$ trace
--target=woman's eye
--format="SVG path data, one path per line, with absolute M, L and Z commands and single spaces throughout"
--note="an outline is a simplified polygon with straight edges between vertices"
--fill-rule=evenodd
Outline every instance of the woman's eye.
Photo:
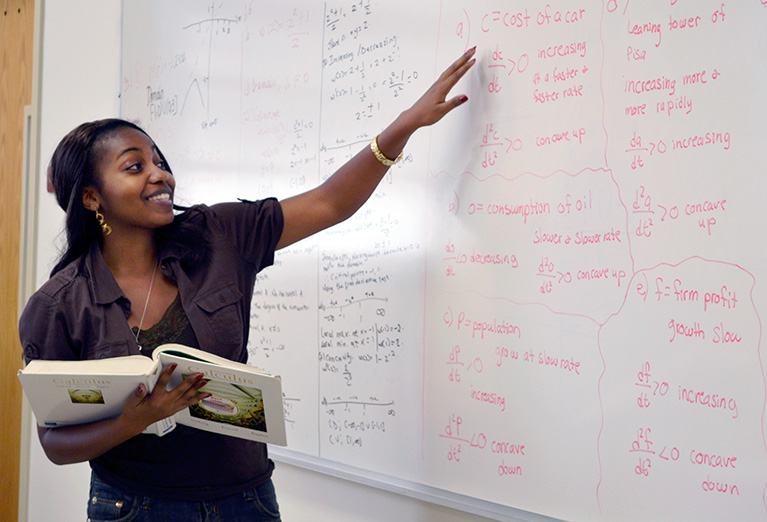
M 129 165 L 127 168 L 127 170 L 132 171 L 139 171 L 141 168 L 141 163 L 136 163 Z
M 168 171 L 169 171 L 167 163 L 164 161 L 159 161 L 157 164 L 157 166 L 163 170 Z

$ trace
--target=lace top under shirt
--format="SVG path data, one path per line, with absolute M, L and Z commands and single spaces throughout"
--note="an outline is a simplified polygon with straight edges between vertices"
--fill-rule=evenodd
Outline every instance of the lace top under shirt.
M 142 354 L 151 357 L 154 349 L 160 345 L 170 343 L 175 343 L 196 348 L 199 348 L 197 340 L 190 326 L 189 321 L 181 305 L 178 293 L 174 300 L 168 308 L 159 322 L 153 326 L 145 330 L 138 331 L 138 327 L 132 327 L 133 334 L 138 334 L 138 342 L 142 349 Z

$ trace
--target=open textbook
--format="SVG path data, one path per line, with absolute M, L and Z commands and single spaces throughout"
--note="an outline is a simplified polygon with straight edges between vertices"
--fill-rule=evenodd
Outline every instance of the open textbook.
M 18 375 L 39 425 L 45 427 L 56 427 L 87 423 L 118 416 L 125 402 L 142 382 L 151 393 L 164 367 L 177 363 L 168 386 L 169 390 L 191 374 L 202 373 L 207 382 L 199 391 L 212 394 L 194 405 L 148 427 L 145 432 L 162 436 L 181 424 L 204 430 L 271 444 L 286 445 L 285 422 L 280 378 L 251 365 L 236 362 L 196 349 L 176 344 L 166 344 L 155 348 L 151 358 L 141 355 L 126 356 L 95 360 L 58 361 L 54 360 L 32 360 Z

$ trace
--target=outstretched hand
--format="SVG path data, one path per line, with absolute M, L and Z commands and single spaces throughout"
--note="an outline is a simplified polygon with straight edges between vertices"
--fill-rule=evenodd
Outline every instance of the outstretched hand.
M 307 192 L 281 201 L 284 224 L 277 248 L 282 248 L 340 222 L 354 214 L 371 195 L 389 167 L 374 155 L 370 147 L 364 147 L 361 151 L 343 165 L 321 185 Z M 401 153 L 412 134 L 420 128 L 438 122 L 449 112 L 467 101 L 468 97 L 462 94 L 447 98 L 450 91 L 475 63 L 474 55 L 476 51 L 476 47 L 467 51 L 447 68 L 424 94 L 408 109 L 404 111 L 376 137 L 377 149 L 386 158 L 395 159 Z
M 467 101 L 468 97 L 464 94 L 456 95 L 447 100 L 447 95 L 456 84 L 477 61 L 473 58 L 476 51 L 476 46 L 467 51 L 447 68 L 427 91 L 405 112 L 416 128 L 432 125 L 440 120 L 449 112 Z

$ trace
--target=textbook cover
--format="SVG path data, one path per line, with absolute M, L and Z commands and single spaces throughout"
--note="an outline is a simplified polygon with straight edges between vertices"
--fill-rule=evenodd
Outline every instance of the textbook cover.
M 201 373 L 207 382 L 198 392 L 212 394 L 194 405 L 148 427 L 144 432 L 161 436 L 173 430 L 178 423 L 204 430 L 256 441 L 286 446 L 285 425 L 280 378 L 253 366 L 236 362 L 196 349 L 176 344 L 165 344 L 153 350 L 152 358 L 136 355 L 95 360 L 62 361 L 34 360 L 17 374 L 40 427 L 56 427 L 87 423 L 118 416 L 125 402 L 142 382 L 151 393 L 163 368 L 173 363 L 178 364 L 167 387 L 171 389 L 191 374 Z

